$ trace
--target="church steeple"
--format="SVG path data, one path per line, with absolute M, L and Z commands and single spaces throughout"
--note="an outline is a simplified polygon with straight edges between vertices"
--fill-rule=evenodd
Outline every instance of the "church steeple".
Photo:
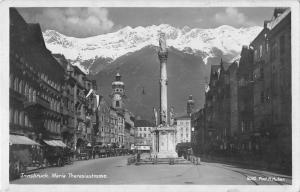
M 121 81 L 121 77 L 120 73 L 117 73 L 115 77 L 115 81 L 113 82 L 112 83 L 112 95 L 111 93 L 112 101 L 112 107 L 116 109 L 123 109 L 124 105 L 123 99 L 125 96 L 125 87 L 124 82 Z
M 187 113 L 190 117 L 193 112 L 194 108 L 194 101 L 192 95 L 189 95 L 187 103 Z

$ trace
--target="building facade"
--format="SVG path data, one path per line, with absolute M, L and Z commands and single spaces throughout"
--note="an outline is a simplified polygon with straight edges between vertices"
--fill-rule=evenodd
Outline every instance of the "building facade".
M 10 131 L 26 135 L 42 144 L 44 140 L 61 140 L 70 147 L 74 149 L 80 146 L 85 147 L 87 143 L 94 143 L 94 138 L 97 121 L 95 110 L 96 104 L 95 98 L 86 98 L 87 92 L 92 88 L 97 89 L 95 81 L 89 80 L 83 72 L 78 67 L 70 65 L 63 55 L 53 54 L 46 48 L 39 24 L 27 24 L 20 15 L 17 10 L 12 8 L 10 11 L 10 36 L 10 110 L 11 122 Z
M 205 147 L 205 132 L 206 128 L 205 123 L 206 122 L 205 117 L 205 108 L 203 108 L 199 110 L 193 113 L 192 113 L 191 117 L 192 137 L 191 139 L 192 147 L 195 153 L 200 154 L 204 153 Z
M 248 155 L 249 159 L 266 161 L 269 166 L 283 167 L 291 171 L 291 79 L 291 10 L 284 8 L 275 8 L 272 19 L 264 21 L 264 28 L 251 43 L 249 46 L 243 46 L 241 52 L 240 59 L 230 65 L 228 69 L 224 69 L 223 64 L 211 66 L 210 82 L 205 94 L 205 103 L 204 108 L 192 114 L 192 125 L 197 133 L 201 126 L 204 125 L 204 137 L 205 149 L 199 152 L 209 153 L 222 151 L 226 151 L 232 154 Z M 198 145 L 201 141 L 202 137 L 198 137 L 200 142 L 194 142 Z M 201 114 L 204 114 L 204 118 L 201 118 Z
M 243 46 L 241 53 L 241 57 L 239 63 L 239 67 L 237 72 L 238 88 L 238 105 L 239 119 L 238 123 L 239 127 L 239 135 L 240 140 L 238 148 L 244 150 L 252 150 L 252 145 L 251 136 L 253 129 L 253 72 L 253 49 L 247 46 Z
M 189 115 L 186 115 L 178 117 L 175 118 L 176 124 L 176 144 L 181 143 L 191 142 L 191 133 L 192 135 L 191 128 L 191 117 Z
M 135 145 L 148 145 L 152 146 L 152 136 L 151 132 L 153 128 L 156 126 L 148 121 L 144 120 L 137 120 L 134 122 L 135 130 Z
M 42 32 L 39 24 L 27 24 L 17 11 L 16 9 L 10 9 L 10 75 L 10 90 L 9 94 L 10 98 L 10 133 L 16 133 L 23 134 L 36 141 L 41 142 L 45 139 L 61 139 L 61 124 L 63 117 L 61 106 L 63 84 L 64 78 L 64 70 L 56 60 L 52 56 L 51 52 L 47 50 L 42 36 Z
M 99 120 L 99 131 L 98 136 L 100 136 L 99 140 L 96 142 L 99 142 L 105 145 L 109 144 L 111 142 L 110 139 L 110 109 L 109 105 L 103 97 L 100 101 L 100 107 L 98 108 Z

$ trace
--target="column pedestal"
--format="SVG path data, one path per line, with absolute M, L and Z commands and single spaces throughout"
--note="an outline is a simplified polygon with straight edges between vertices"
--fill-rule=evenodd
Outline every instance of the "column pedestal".
M 157 158 L 177 158 L 178 156 L 176 152 L 176 146 L 175 139 L 176 131 L 175 127 L 165 126 L 159 126 L 154 129 L 152 133 L 153 135 L 153 150 L 152 155 L 153 157 L 157 156 Z

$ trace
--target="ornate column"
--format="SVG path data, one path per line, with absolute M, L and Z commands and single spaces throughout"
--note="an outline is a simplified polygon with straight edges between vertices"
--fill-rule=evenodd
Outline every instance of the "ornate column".
M 160 61 L 160 124 L 166 125 L 167 123 L 168 125 L 168 114 L 167 107 L 168 109 L 167 102 L 167 69 L 166 62 L 167 64 L 168 53 L 166 45 L 165 34 L 163 33 L 160 34 L 159 44 L 160 48 L 158 52 L 158 56 Z

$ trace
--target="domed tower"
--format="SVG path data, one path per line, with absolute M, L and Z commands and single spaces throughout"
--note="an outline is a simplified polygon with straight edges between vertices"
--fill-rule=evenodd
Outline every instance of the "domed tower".
M 187 103 L 187 113 L 190 117 L 192 112 L 193 114 L 194 106 L 194 101 L 192 95 L 189 95 L 189 97 Z
M 121 81 L 121 76 L 118 72 L 115 77 L 115 81 L 112 82 L 112 95 L 111 93 L 112 101 L 112 107 L 116 109 L 122 109 L 124 106 L 123 98 L 125 97 L 125 93 L 124 89 L 125 87 L 124 82 Z

